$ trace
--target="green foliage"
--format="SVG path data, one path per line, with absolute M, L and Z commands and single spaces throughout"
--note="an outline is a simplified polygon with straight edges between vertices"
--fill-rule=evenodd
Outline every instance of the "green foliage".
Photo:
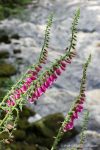
M 83 121 L 81 134 L 80 137 L 80 141 L 79 145 L 82 147 L 85 141 L 86 137 L 85 133 L 83 132 L 87 130 L 87 128 L 89 117 L 89 112 L 87 111 L 84 112 L 84 117 Z
M 50 31 L 52 23 L 53 18 L 53 14 L 51 14 L 48 18 L 48 20 L 45 32 L 44 42 L 43 45 L 39 59 L 40 64 L 41 63 L 45 63 L 46 58 L 47 60 L 47 55 L 48 51 L 47 48 L 48 50 L 50 36 Z
M 22 12 L 23 9 L 24 11 L 24 6 L 30 3 L 32 0 L 0 0 L 0 20 L 1 20 L 10 16 L 12 16 Z
M 87 60 L 85 64 L 84 65 L 83 70 L 83 74 L 80 87 L 80 92 L 78 97 L 76 98 L 74 103 L 73 103 L 71 108 L 70 109 L 70 110 L 66 116 L 64 122 L 62 124 L 56 137 L 51 150 L 56 150 L 57 149 L 57 145 L 58 143 L 61 139 L 64 134 L 63 129 L 66 123 L 69 122 L 69 121 L 71 118 L 72 113 L 76 106 L 82 93 L 83 93 L 84 86 L 86 81 L 86 75 L 87 69 L 91 59 L 91 55 L 90 55 Z M 84 135 L 82 131 L 82 136 L 80 144 L 82 143 Z M 86 121 L 85 122 L 86 124 Z
M 75 14 L 73 20 L 71 30 L 72 31 L 71 34 L 70 44 L 68 50 L 69 52 L 71 48 L 75 49 L 77 38 L 77 28 L 78 22 L 80 15 L 80 9 L 78 9 Z

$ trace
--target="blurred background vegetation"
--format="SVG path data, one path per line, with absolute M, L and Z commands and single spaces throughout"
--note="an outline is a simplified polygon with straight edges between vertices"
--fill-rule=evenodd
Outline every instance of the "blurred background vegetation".
M 33 0 L 0 0 L 0 20 L 1 20 L 8 17 L 12 15 L 16 15 L 15 14 L 20 12 L 23 10 L 24 10 L 25 6 L 31 2 Z

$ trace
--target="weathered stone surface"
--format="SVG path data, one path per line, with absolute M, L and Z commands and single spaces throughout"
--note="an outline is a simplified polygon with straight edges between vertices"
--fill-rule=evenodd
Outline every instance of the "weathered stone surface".
M 88 130 L 84 132 L 86 136 L 85 140 L 83 144 L 83 150 L 99 150 L 100 148 L 100 133 L 99 133 L 95 131 L 92 131 Z M 66 150 L 67 147 L 71 148 L 72 147 L 78 147 L 79 146 L 80 138 L 80 134 L 78 135 L 74 138 L 73 137 L 73 141 L 72 139 L 67 145 L 65 140 L 65 142 L 62 142 L 64 143 L 60 146 L 59 150 Z

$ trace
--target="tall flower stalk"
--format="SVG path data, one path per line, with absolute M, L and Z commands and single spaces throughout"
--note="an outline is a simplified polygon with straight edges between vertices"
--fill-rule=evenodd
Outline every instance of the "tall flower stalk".
M 50 36 L 50 30 L 52 23 L 53 15 L 51 14 L 48 20 L 47 27 L 46 26 L 44 41 L 42 49 L 39 57 L 35 65 L 31 65 L 24 75 L 21 78 L 11 89 L 3 99 L 3 100 L 0 105 L 0 109 L 5 112 L 5 116 L 4 117 L 0 122 L 0 133 L 4 132 L 4 131 L 8 132 L 10 138 L 12 137 L 12 133 L 15 128 L 16 128 L 17 122 L 19 115 L 19 110 L 22 110 L 23 105 L 28 101 L 28 102 L 33 103 L 38 100 L 41 96 L 41 95 L 45 93 L 50 86 L 57 80 L 59 76 L 61 76 L 63 71 L 65 71 L 68 65 L 71 64 L 72 60 L 76 55 L 75 47 L 76 45 L 77 37 L 76 32 L 77 34 L 77 26 L 80 14 L 80 10 L 78 9 L 75 14 L 73 19 L 71 31 L 71 36 L 69 45 L 66 49 L 65 53 L 59 58 L 54 61 L 50 66 L 44 70 L 43 69 L 45 66 L 47 60 L 48 52 L 48 48 Z M 74 120 L 78 118 L 78 113 L 82 111 L 83 109 L 83 104 L 85 100 L 85 89 L 86 75 L 86 71 L 91 57 L 91 55 L 84 66 L 83 75 L 83 77 L 81 83 L 80 91 L 80 95 L 76 99 L 75 103 L 68 114 L 63 123 L 54 142 L 53 146 L 51 150 L 55 150 L 57 145 L 64 133 L 65 132 L 72 129 L 74 125 Z M 11 125 L 12 123 L 13 121 L 13 125 Z
M 75 100 L 75 101 L 70 109 L 70 110 L 65 118 L 65 119 L 60 128 L 54 142 L 52 147 L 51 150 L 56 150 L 57 148 L 57 146 L 59 142 L 64 134 L 66 132 L 73 129 L 74 125 L 74 121 L 77 119 L 78 119 L 80 111 L 81 113 L 84 107 L 83 105 L 86 99 L 85 91 L 86 75 L 87 69 L 91 59 L 91 54 L 88 59 L 84 65 L 83 70 L 83 76 L 81 80 L 80 92 L 76 99 Z

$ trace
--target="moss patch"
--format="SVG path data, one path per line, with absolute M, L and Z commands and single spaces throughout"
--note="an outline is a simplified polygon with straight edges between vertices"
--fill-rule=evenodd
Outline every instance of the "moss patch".
M 16 140 L 18 141 L 25 140 L 26 136 L 26 134 L 24 130 L 18 130 L 20 129 L 17 130 L 13 132 L 15 139 Z
M 1 102 L 6 92 L 2 89 L 0 89 L 0 102 Z
M 10 55 L 8 51 L 4 50 L 3 50 L 1 51 L 0 52 L 0 59 L 5 58 L 9 58 L 9 54 Z
M 0 63 L 0 77 L 3 77 L 1 76 L 6 77 L 10 77 L 11 75 L 15 75 L 17 72 L 16 68 L 11 64 L 4 63 Z
M 32 1 L 33 0 L 13 0 L 15 1 L 11 0 L 6 0 L 6 2 L 4 1 L 0 1 L 0 20 L 4 19 L 10 16 L 17 15 L 15 14 L 19 14 L 26 8 L 24 7 Z

